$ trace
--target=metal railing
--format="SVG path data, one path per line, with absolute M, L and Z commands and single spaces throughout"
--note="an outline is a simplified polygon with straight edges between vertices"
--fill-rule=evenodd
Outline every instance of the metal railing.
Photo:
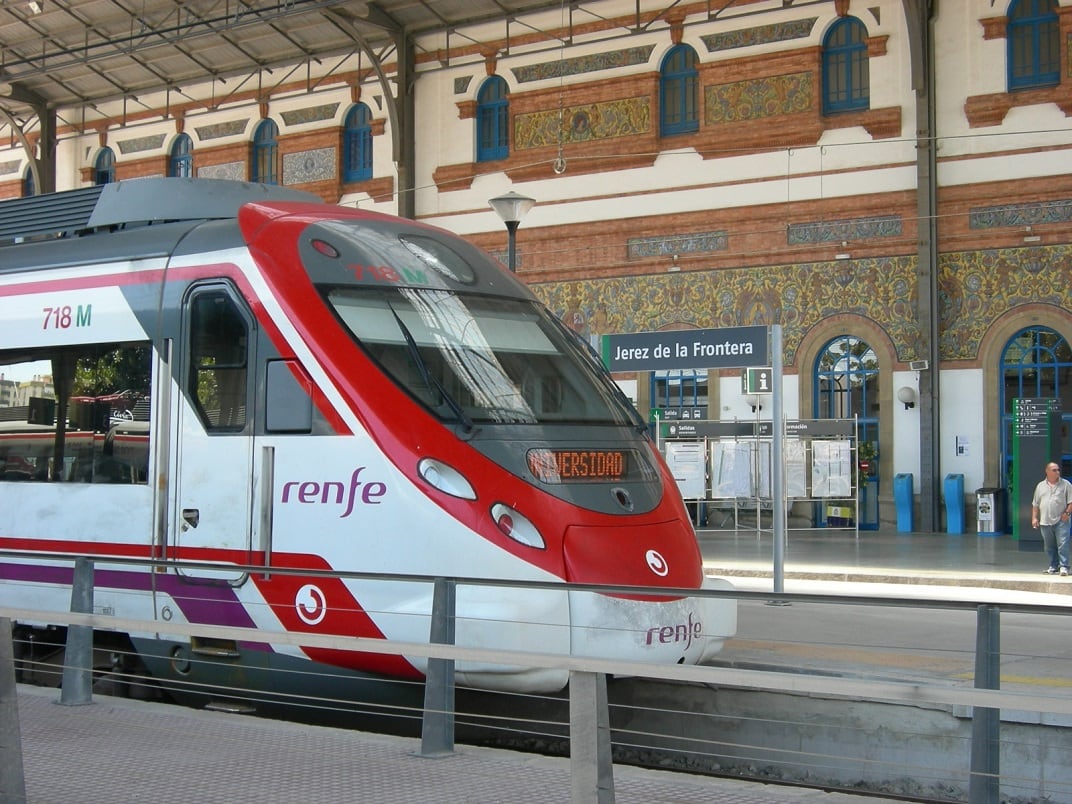
M 606 676 L 623 676 L 733 688 L 907 704 L 970 707 L 972 722 L 969 801 L 997 803 L 1000 795 L 1000 710 L 1072 716 L 1072 699 L 1062 695 L 1000 690 L 1000 613 L 1068 615 L 1072 610 L 1049 606 L 924 599 L 905 600 L 854 596 L 745 592 L 721 590 L 658 589 L 660 595 L 675 594 L 783 604 L 804 603 L 975 611 L 976 619 L 974 688 L 910 681 L 851 678 L 801 672 L 713 666 L 657 665 L 644 662 L 530 651 L 496 649 L 454 645 L 456 588 L 467 585 L 598 592 L 626 595 L 652 594 L 648 587 L 503 582 L 477 578 L 444 578 L 301 570 L 273 568 L 272 573 L 430 583 L 434 588 L 428 643 L 355 637 L 342 634 L 271 632 L 248 628 L 125 618 L 93 612 L 94 563 L 151 566 L 155 569 L 219 568 L 215 564 L 191 562 L 171 562 L 49 554 L 49 563 L 72 561 L 74 569 L 70 612 L 0 606 L 0 621 L 10 633 L 10 622 L 44 622 L 68 628 L 60 704 L 76 705 L 89 702 L 92 696 L 92 639 L 94 630 L 155 634 L 183 639 L 199 637 L 428 659 L 422 727 L 421 754 L 430 758 L 454 751 L 454 667 L 456 662 L 474 662 L 565 670 L 569 673 L 569 739 L 573 802 L 613 802 L 613 773 Z M 0 628 L 0 641 L 8 643 L 0 655 L 0 731 L 8 735 L 0 760 L 6 785 L 17 785 L 21 779 L 21 758 L 14 753 L 8 700 L 13 697 L 14 679 L 9 639 Z M 0 552 L 0 558 L 32 558 L 40 562 L 42 555 Z M 261 566 L 232 568 L 251 573 L 264 572 Z

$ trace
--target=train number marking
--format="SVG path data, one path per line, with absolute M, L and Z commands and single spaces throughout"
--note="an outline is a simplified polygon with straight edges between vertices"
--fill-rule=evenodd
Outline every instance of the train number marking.
M 295 596 L 295 609 L 298 616 L 304 623 L 311 626 L 319 624 L 324 618 L 327 612 L 326 597 L 320 588 L 313 584 L 306 584 L 299 589 Z
M 42 330 L 55 329 L 66 329 L 91 326 L 91 304 L 74 306 L 66 305 L 51 307 L 44 307 L 42 311 L 44 315 Z
M 669 570 L 668 564 L 663 556 L 657 550 L 648 550 L 645 556 L 648 567 L 656 576 L 664 577 L 668 574 Z

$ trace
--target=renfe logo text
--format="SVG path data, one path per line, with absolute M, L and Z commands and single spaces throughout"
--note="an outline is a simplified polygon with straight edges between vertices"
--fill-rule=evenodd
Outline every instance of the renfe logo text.
M 378 481 L 363 482 L 359 476 L 366 467 L 357 467 L 352 474 L 347 489 L 345 482 L 333 481 L 290 481 L 284 484 L 282 490 L 281 502 L 285 504 L 293 501 L 302 504 L 345 505 L 345 509 L 340 518 L 348 517 L 353 511 L 357 501 L 364 505 L 378 505 L 387 491 L 386 483 Z
M 671 625 L 655 626 L 646 631 L 646 644 L 651 645 L 655 643 L 666 644 L 684 642 L 686 651 L 690 646 L 694 638 L 699 638 L 702 634 L 702 623 L 698 620 L 694 621 L 692 612 L 690 610 L 686 622 Z

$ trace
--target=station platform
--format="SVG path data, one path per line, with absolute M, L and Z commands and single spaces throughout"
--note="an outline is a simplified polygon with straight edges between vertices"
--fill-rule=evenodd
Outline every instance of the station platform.
M 379 804 L 439 804 L 444 801 L 476 804 L 572 802 L 569 759 L 461 745 L 450 756 L 421 758 L 419 740 L 99 696 L 90 705 L 59 706 L 57 690 L 19 685 L 17 693 L 27 804 L 77 804 L 85 802 L 176 804 L 228 804 L 309 801 Z M 614 765 L 614 801 L 623 804 L 863 804 L 876 798 Z
M 782 565 L 786 591 L 792 591 L 789 582 L 847 582 L 869 584 L 898 584 L 925 591 L 925 587 L 954 587 L 1069 596 L 1072 603 L 1072 578 L 1044 574 L 1049 562 L 1039 541 L 1017 541 L 1007 534 L 997 536 L 937 533 L 903 533 L 890 530 L 864 531 L 832 529 L 788 530 Z M 773 536 L 769 530 L 701 529 L 697 531 L 707 575 L 748 581 L 749 586 L 773 577 Z

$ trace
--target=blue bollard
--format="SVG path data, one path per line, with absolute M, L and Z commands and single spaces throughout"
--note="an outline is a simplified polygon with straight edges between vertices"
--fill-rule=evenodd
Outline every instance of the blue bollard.
M 897 531 L 903 533 L 911 533 L 914 529 L 913 514 L 914 502 L 913 475 L 909 473 L 900 473 L 895 475 L 893 489 L 897 520 Z

